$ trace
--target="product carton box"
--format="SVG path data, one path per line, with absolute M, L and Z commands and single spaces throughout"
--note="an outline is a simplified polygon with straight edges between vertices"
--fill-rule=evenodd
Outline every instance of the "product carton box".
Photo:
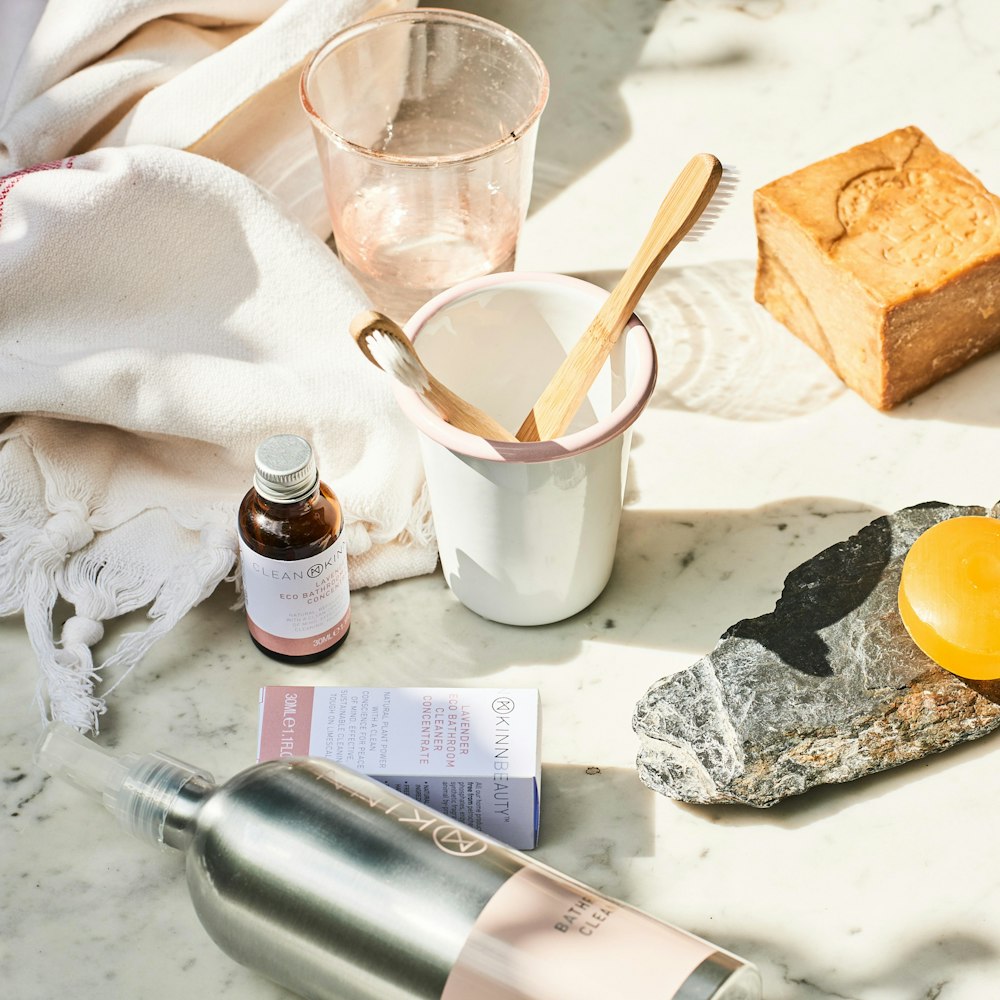
M 258 761 L 300 756 L 324 757 L 363 773 L 471 827 L 519 849 L 532 849 L 537 843 L 540 794 L 540 719 L 538 691 L 530 689 L 428 688 L 383 688 L 267 686 L 261 689 Z

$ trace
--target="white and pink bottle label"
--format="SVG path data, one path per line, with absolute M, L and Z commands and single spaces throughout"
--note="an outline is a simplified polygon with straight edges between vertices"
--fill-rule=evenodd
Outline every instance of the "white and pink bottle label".
M 318 555 L 300 560 L 276 560 L 257 554 L 240 538 L 243 589 L 249 630 L 258 643 L 273 651 L 288 656 L 304 656 L 320 652 L 339 640 L 350 625 L 350 598 L 347 568 L 346 541 L 342 533 L 335 543 Z
M 671 998 L 699 965 L 718 950 L 714 946 L 630 908 L 604 898 L 553 873 L 526 867 L 511 875 L 483 909 L 446 982 L 441 1000 L 566 1000 L 573 997 Z

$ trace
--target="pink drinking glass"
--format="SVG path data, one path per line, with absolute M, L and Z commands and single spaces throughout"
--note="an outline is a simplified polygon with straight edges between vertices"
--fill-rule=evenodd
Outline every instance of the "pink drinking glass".
M 318 50 L 302 72 L 300 98 L 313 126 L 323 172 L 325 191 L 338 255 L 377 307 L 402 322 L 434 295 L 467 279 L 513 268 L 517 241 L 529 204 L 537 126 L 550 90 L 547 71 L 535 51 L 515 33 L 486 19 L 460 11 L 423 8 L 367 19 L 337 34 Z

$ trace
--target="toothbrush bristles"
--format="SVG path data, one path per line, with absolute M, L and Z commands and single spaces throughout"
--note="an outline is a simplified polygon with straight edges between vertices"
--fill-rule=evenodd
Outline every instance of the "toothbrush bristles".
M 371 355 L 382 369 L 415 391 L 422 394 L 429 388 L 427 374 L 415 360 L 398 343 L 394 337 L 376 328 L 367 334 L 367 345 Z
M 696 241 L 710 230 L 729 204 L 738 185 L 739 179 L 738 173 L 734 167 L 723 163 L 723 175 L 706 209 L 684 237 L 685 240 Z

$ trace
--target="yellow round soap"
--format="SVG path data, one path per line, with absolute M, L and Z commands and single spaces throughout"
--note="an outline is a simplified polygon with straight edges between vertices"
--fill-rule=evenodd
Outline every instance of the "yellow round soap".
M 916 539 L 904 560 L 898 596 L 898 604 L 903 623 L 917 646 L 940 666 L 959 676 L 971 679 L 1000 679 L 1000 521 L 986 516 L 963 516 L 940 522 L 927 530 Z

